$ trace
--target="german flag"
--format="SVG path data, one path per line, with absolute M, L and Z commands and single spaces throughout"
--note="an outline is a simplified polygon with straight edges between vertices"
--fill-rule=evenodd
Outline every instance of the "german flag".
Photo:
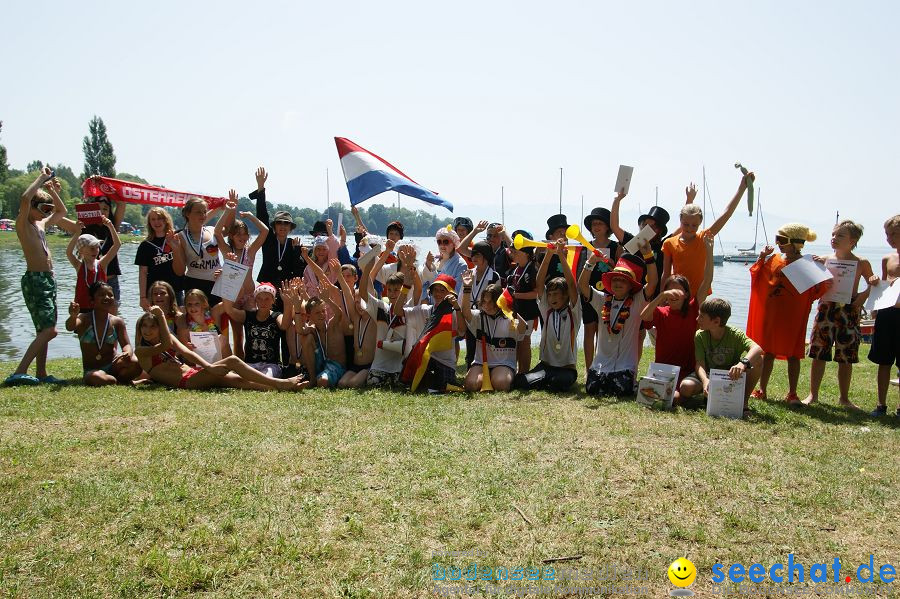
M 400 377 L 402 382 L 410 385 L 412 391 L 416 390 L 427 369 L 432 353 L 451 349 L 454 343 L 453 320 L 453 312 L 449 301 L 442 301 L 434 310 L 421 336 L 412 348 L 404 362 L 404 366 Z

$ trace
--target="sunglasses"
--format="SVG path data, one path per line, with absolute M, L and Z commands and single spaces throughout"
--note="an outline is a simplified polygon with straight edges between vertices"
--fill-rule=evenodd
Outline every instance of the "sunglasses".
M 437 241 L 437 244 L 442 246 L 443 245 L 452 245 L 452 241 L 448 239 L 441 239 Z
M 805 244 L 805 239 L 797 239 L 789 238 L 786 236 L 780 235 L 776 235 L 775 240 L 776 244 L 781 245 L 785 245 L 789 243 L 796 244 Z

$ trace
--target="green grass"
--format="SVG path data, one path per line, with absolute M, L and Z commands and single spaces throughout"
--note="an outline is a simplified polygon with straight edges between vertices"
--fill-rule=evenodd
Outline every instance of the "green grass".
M 15 597 L 163 597 L 200 593 L 214 597 L 431 597 L 431 563 L 466 567 L 473 559 L 432 557 L 432 551 L 478 549 L 489 556 L 477 562 L 491 566 L 540 566 L 543 558 L 584 555 L 570 564 L 593 569 L 610 564 L 650 570 L 653 596 L 665 596 L 670 588 L 664 569 L 683 554 L 700 569 L 694 590 L 705 596 L 713 563 L 783 562 L 791 551 L 805 565 L 838 557 L 846 564 L 898 562 L 900 553 L 898 419 L 874 419 L 835 407 L 836 372 L 830 364 L 821 405 L 795 410 L 775 401 L 755 402 L 750 421 L 712 420 L 701 410 L 650 411 L 630 401 L 597 400 L 580 394 L 411 395 L 379 391 L 281 393 L 168 391 L 159 387 L 87 389 L 79 386 L 0 389 L 0 593 Z M 855 368 L 852 400 L 868 410 L 874 407 L 874 367 L 865 361 Z M 55 361 L 51 372 L 74 378 L 81 374 L 77 360 Z M 780 362 L 771 381 L 772 396 L 784 396 L 785 372 Z M 801 390 L 806 388 L 809 362 L 805 362 Z

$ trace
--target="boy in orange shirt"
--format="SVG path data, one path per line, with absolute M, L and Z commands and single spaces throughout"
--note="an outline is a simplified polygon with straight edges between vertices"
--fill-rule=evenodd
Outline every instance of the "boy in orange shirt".
M 660 288 L 664 290 L 668 278 L 676 274 L 684 275 L 688 280 L 693 291 L 699 289 L 704 277 L 706 258 L 706 249 L 702 238 L 708 236 L 715 236 L 724 226 L 735 211 L 746 189 L 749 181 L 753 181 L 755 177 L 753 173 L 747 173 L 741 180 L 736 193 L 725 210 L 708 229 L 699 230 L 703 217 L 702 209 L 692 202 L 697 192 L 693 184 L 686 189 L 688 201 L 680 212 L 680 235 L 667 238 L 662 246 L 663 259 L 663 271 Z

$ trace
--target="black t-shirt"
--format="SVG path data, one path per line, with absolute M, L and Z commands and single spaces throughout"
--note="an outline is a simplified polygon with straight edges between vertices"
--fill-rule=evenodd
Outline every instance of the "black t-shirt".
M 245 338 L 245 362 L 249 364 L 262 363 L 269 363 L 276 364 L 280 363 L 279 354 L 281 331 L 277 322 L 277 317 L 281 314 L 277 312 L 270 312 L 269 317 L 261 322 L 257 320 L 257 311 L 246 311 L 244 324 Z
M 522 269 L 518 266 L 511 270 L 507 279 L 507 284 L 516 294 L 530 292 L 535 290 L 537 268 L 532 260 Z M 540 317 L 540 311 L 536 299 L 520 299 L 515 296 L 514 303 L 514 311 L 526 320 L 532 320 Z
M 499 276 L 503 283 L 515 266 L 510 259 L 507 250 L 508 246 L 505 240 L 495 252 L 492 266 Z
M 270 231 L 261 248 L 262 262 L 257 281 L 271 282 L 279 290 L 283 281 L 296 277 L 302 276 L 305 265 L 298 246 L 294 246 L 290 236 L 286 240 L 286 246 L 279 244 L 267 207 L 265 194 L 264 190 L 255 190 L 249 194 L 249 198 L 256 201 L 256 217 L 268 227 Z
M 159 280 L 169 282 L 177 292 L 182 286 L 182 277 L 175 274 L 173 268 L 173 248 L 167 244 L 165 237 L 158 237 L 151 240 L 143 240 L 137 250 L 134 261 L 135 265 L 147 267 L 147 277 L 146 290 L 148 294 L 152 284 Z
M 85 234 L 90 234 L 102 241 L 100 255 L 102 256 L 108 253 L 112 247 L 113 243 L 109 229 L 106 225 L 100 224 L 92 224 L 84 227 L 82 233 Z M 121 275 L 117 254 L 109 263 L 106 270 L 107 277 L 117 276 Z

